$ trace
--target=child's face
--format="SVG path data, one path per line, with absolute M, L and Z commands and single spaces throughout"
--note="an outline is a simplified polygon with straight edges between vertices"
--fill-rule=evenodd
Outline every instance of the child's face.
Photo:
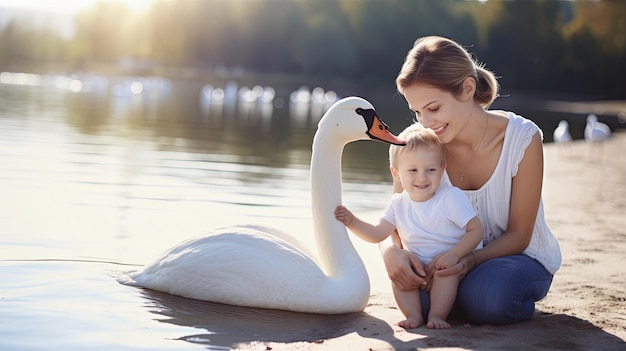
M 432 148 L 422 148 L 415 150 L 400 153 L 397 158 L 397 169 L 391 168 L 391 171 L 396 180 L 399 180 L 404 190 L 408 192 L 411 200 L 419 202 L 425 201 L 433 197 L 440 185 L 442 176 L 445 168 L 445 163 L 443 166 L 439 151 Z

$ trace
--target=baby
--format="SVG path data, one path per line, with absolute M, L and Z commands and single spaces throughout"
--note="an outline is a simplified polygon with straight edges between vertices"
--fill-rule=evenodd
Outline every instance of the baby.
M 400 182 L 404 190 L 398 194 L 394 194 L 378 224 L 370 224 L 358 218 L 344 206 L 338 206 L 335 211 L 335 217 L 362 239 L 369 242 L 377 243 L 384 240 L 397 230 L 402 241 L 402 246 L 415 254 L 423 265 L 431 265 L 434 269 L 439 270 L 455 265 L 460 258 L 481 247 L 484 233 L 484 229 L 474 209 L 466 196 L 460 189 L 450 186 L 441 186 L 441 181 L 446 165 L 444 149 L 436 134 L 432 130 L 424 128 L 416 122 L 405 129 L 399 136 L 407 142 L 405 146 L 390 146 L 390 169 L 395 182 Z M 460 274 L 440 277 L 434 274 L 430 296 L 431 304 L 426 323 L 427 328 L 443 329 L 452 327 L 446 320 L 455 300 Z M 393 293 L 398 306 L 406 318 L 397 324 L 405 328 L 416 328 L 424 323 L 419 290 L 403 291 L 392 284 Z

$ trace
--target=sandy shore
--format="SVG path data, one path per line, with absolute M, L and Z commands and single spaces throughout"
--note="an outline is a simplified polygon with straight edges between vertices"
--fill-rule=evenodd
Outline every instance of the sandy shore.
M 544 203 L 549 224 L 560 240 L 564 258 L 562 267 L 557 273 L 548 296 L 537 304 L 536 314 L 531 321 L 508 326 L 471 325 L 461 320 L 452 320 L 453 330 L 430 330 L 423 327 L 411 330 L 405 330 L 395 325 L 401 316 L 389 291 L 374 293 L 364 313 L 327 318 L 326 322 L 335 324 L 331 335 L 312 336 L 312 340 L 292 343 L 272 342 L 240 344 L 241 349 L 266 350 L 413 350 L 421 349 L 478 350 L 626 350 L 626 188 L 626 133 L 615 133 L 604 149 L 604 160 L 592 163 L 588 157 L 589 145 L 582 141 L 572 143 L 567 157 L 564 149 L 552 144 L 545 145 L 545 168 Z

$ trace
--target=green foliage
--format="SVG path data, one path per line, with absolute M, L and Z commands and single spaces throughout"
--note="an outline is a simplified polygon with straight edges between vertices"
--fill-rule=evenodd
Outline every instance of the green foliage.
M 625 95 L 618 85 L 626 75 L 626 2 L 609 0 L 568 2 L 539 0 L 531 1 L 377 0 L 156 0 L 148 11 L 140 16 L 132 13 L 119 2 L 99 2 L 94 8 L 76 16 L 75 35 L 69 40 L 63 39 L 49 28 L 31 28 L 12 21 L 0 28 L 0 69 L 22 62 L 65 62 L 79 68 L 88 63 L 115 63 L 120 59 L 129 57 L 146 60 L 160 66 L 198 67 L 209 71 L 235 69 L 246 72 L 312 76 L 391 85 L 406 53 L 416 38 L 426 35 L 442 35 L 456 40 L 470 48 L 475 57 L 502 78 L 501 85 L 507 89 L 546 89 L 614 96 Z

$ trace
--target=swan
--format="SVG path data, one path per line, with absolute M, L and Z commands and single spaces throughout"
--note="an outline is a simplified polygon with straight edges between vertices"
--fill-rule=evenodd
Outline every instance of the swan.
M 593 162 L 597 162 L 601 161 L 603 157 L 604 151 L 604 143 L 611 135 L 611 131 L 609 127 L 605 124 L 598 121 L 596 115 L 592 113 L 587 116 L 587 121 L 586 126 L 584 132 L 584 137 L 586 141 L 590 143 L 589 156 Z
M 599 122 L 595 114 L 589 114 L 587 117 L 587 123 L 584 132 L 584 136 L 587 141 L 594 142 L 601 142 L 609 138 L 611 134 L 611 130 L 606 124 Z
M 310 174 L 313 229 L 319 254 L 319 261 L 292 237 L 277 229 L 256 225 L 243 225 L 219 229 L 211 233 L 184 242 L 172 248 L 139 271 L 129 273 L 119 282 L 185 297 L 233 305 L 323 314 L 337 314 L 363 311 L 369 299 L 369 278 L 364 265 L 350 240 L 345 226 L 334 218 L 333 211 L 342 201 L 341 159 L 344 146 L 350 142 L 360 140 L 375 140 L 403 146 L 403 141 L 390 133 L 369 102 L 359 97 L 347 97 L 334 104 L 321 118 L 313 141 Z
M 557 143 L 567 143 L 572 141 L 572 139 L 571 135 L 569 131 L 569 126 L 567 121 L 563 120 L 562 119 L 559 123 L 558 127 L 554 130 L 553 137 L 554 141 Z
M 559 144 L 562 151 L 563 155 L 568 156 L 570 149 L 571 151 L 571 146 L 572 138 L 569 129 L 569 125 L 567 121 L 561 120 L 556 128 L 553 133 L 553 139 L 555 143 Z

